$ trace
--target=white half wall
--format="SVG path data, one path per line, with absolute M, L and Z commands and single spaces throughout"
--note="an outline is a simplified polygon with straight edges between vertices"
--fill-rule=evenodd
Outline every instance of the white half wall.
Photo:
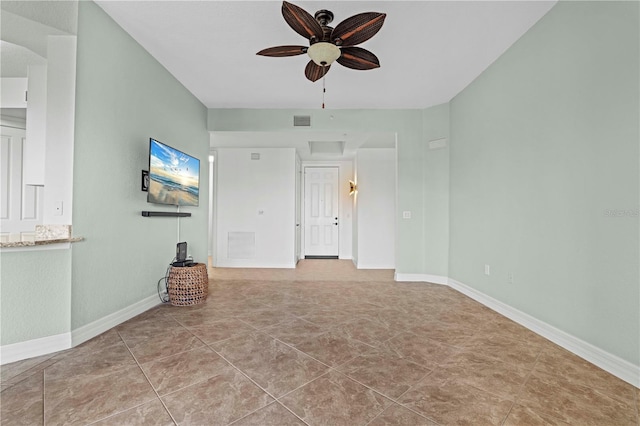
M 391 148 L 378 148 L 374 149 L 361 149 L 357 151 L 356 161 L 357 191 L 355 198 L 357 220 L 353 222 L 356 228 L 354 234 L 357 238 L 355 262 L 358 269 L 395 269 L 395 221 L 396 209 L 395 205 L 396 175 L 396 150 Z
M 242 267 L 295 268 L 295 148 L 270 148 L 266 149 L 236 148 L 217 148 L 216 167 L 216 188 L 214 192 L 216 200 L 216 246 L 214 264 L 218 267 Z

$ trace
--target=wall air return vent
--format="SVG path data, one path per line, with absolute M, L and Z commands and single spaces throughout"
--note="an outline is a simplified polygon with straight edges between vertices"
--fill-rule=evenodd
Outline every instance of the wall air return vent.
M 251 153 L 251 157 L 250 155 L 251 160 L 260 160 L 260 153 Z
M 311 117 L 309 116 L 301 116 L 298 115 L 294 116 L 294 127 L 310 127 L 311 125 Z
M 251 259 L 255 258 L 255 253 L 256 249 L 255 244 L 255 232 L 228 232 L 227 259 Z

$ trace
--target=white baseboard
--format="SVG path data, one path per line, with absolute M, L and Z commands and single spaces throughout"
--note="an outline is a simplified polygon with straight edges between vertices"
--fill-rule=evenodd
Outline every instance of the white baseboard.
M 453 279 L 448 279 L 448 286 L 464 294 L 495 311 L 555 343 L 582 358 L 640 389 L 640 367 L 618 357 L 563 331 L 552 326 L 470 287 Z
M 26 359 L 44 355 L 55 352 L 71 348 L 71 333 L 63 333 L 55 335 L 30 340 L 13 344 L 0 346 L 0 365 L 6 364 Z
M 161 303 L 157 295 L 153 295 L 148 297 L 125 308 L 76 329 L 72 331 L 71 336 L 72 345 L 76 346 L 95 337 L 124 322 L 160 304 Z
M 436 275 L 425 274 L 421 274 L 401 273 L 396 272 L 394 276 L 394 281 L 407 282 L 423 282 L 439 284 L 446 285 L 448 284 L 448 277 Z
M 395 266 L 391 265 L 377 264 L 358 264 L 357 263 L 356 268 L 360 270 L 394 270 Z
M 277 263 L 269 263 L 247 262 L 229 261 L 223 260 L 216 263 L 215 267 L 222 268 L 239 268 L 262 269 L 295 269 L 297 263 L 293 262 Z M 303 256 L 300 260 L 304 260 Z
M 153 307 L 157 306 L 160 302 L 157 294 L 146 298 L 110 315 L 104 317 L 70 332 L 26 341 L 8 345 L 0 346 L 0 365 L 48 354 L 71 348 L 91 339 L 131 318 L 144 312 Z

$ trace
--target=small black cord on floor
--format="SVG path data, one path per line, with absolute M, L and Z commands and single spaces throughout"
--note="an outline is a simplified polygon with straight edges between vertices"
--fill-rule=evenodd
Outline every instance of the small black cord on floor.
M 157 287 L 158 295 L 160 299 L 161 303 L 169 303 L 168 279 L 170 270 L 175 259 L 175 257 L 170 263 L 166 269 L 165 276 L 159 279 L 157 283 Z M 161 284 L 164 280 L 164 286 L 161 288 Z

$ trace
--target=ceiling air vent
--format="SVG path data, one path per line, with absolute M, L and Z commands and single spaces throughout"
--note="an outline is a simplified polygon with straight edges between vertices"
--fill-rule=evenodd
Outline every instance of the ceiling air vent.
M 311 125 L 311 120 L 310 116 L 294 116 L 294 127 L 310 127 Z

